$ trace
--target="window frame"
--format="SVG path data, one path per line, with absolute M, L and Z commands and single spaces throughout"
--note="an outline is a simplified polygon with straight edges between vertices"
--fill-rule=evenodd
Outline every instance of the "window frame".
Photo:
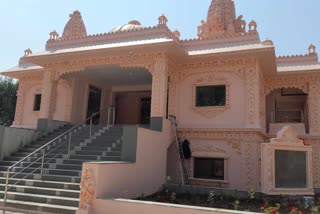
M 41 93 L 37 93 L 35 94 L 34 95 L 33 110 L 35 112 L 39 112 L 41 109 L 42 98 L 42 94 Z M 38 102 L 37 97 L 40 96 L 40 100 L 38 105 L 38 103 L 37 100 Z M 36 108 L 37 107 L 39 108 Z
M 193 92 L 192 101 L 192 110 L 197 113 L 205 117 L 206 118 L 210 119 L 217 116 L 217 115 L 221 114 L 230 109 L 230 84 L 223 78 L 215 79 L 207 78 L 211 81 L 207 80 L 197 81 L 193 84 L 192 88 Z M 206 86 L 221 86 L 224 85 L 226 89 L 225 94 L 225 105 L 223 106 L 197 106 L 197 99 L 197 87 Z
M 192 180 L 197 181 L 201 181 L 217 183 L 229 183 L 228 178 L 228 168 L 229 158 L 225 156 L 217 155 L 212 156 L 210 155 L 202 155 L 198 154 L 198 155 L 192 157 L 190 161 L 190 173 L 189 178 Z M 224 161 L 224 178 L 223 180 L 217 179 L 199 178 L 196 178 L 195 175 L 195 160 L 196 158 L 213 159 L 223 159 Z
M 196 86 L 195 91 L 196 89 L 195 100 L 195 107 L 225 107 L 226 105 L 227 90 L 227 86 L 224 84 L 220 84 L 222 85 L 206 85 Z M 211 88 L 215 89 L 209 92 L 212 93 L 217 93 L 215 92 L 217 88 L 221 88 L 220 87 L 222 88 L 223 86 L 224 92 L 224 101 L 223 105 L 199 105 L 199 100 L 198 102 L 199 96 L 199 91 L 197 91 L 201 88 Z M 215 100 L 217 100 L 216 97 L 215 95 Z M 210 102 L 212 102 L 211 100 Z

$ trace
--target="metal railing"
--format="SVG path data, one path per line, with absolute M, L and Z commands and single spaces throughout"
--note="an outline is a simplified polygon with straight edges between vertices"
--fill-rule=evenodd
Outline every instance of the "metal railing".
M 92 128 L 94 123 L 98 122 L 98 121 L 94 121 L 95 117 L 99 115 L 98 119 L 99 123 L 103 122 L 102 114 L 105 110 L 107 114 L 106 122 L 107 126 L 114 125 L 115 121 L 115 107 L 111 106 L 93 114 L 84 121 L 80 125 L 76 125 L 62 134 L 47 143 L 25 157 L 18 161 L 7 169 L 6 176 L 5 188 L 4 197 L 4 208 L 6 207 L 6 203 L 8 195 L 8 192 L 11 188 L 30 176 L 40 169 L 40 177 L 42 181 L 44 170 L 44 164 L 49 163 L 59 155 L 67 151 L 67 155 L 70 156 L 72 136 L 72 133 L 81 127 L 87 126 L 87 122 L 89 122 L 89 137 L 91 138 L 93 133 L 92 132 Z M 32 162 L 25 167 L 21 166 L 23 169 L 14 174 L 11 178 L 10 176 L 11 170 L 15 167 L 20 166 L 20 164 L 34 156 L 37 159 Z M 30 172 L 22 178 L 16 178 L 16 176 L 22 173 L 27 169 L 36 164 L 41 161 L 41 165 Z M 63 146 L 65 146 L 68 142 L 67 149 L 66 149 L 54 154 L 55 155 L 48 160 L 44 158 Z M 18 180 L 9 186 L 9 180 L 14 178 Z M 41 158 L 37 158 L 37 154 L 42 153 Z M 47 148 L 51 151 L 46 151 Z

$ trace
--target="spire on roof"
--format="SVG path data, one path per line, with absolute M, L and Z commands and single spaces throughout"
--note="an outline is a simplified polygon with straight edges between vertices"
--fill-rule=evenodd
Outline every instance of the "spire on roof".
M 70 19 L 66 25 L 62 36 L 63 39 L 67 39 L 83 37 L 87 36 L 86 28 L 84 23 L 82 19 L 81 13 L 78 11 L 74 11 L 73 14 L 70 14 Z
M 243 19 L 242 20 L 243 16 L 236 17 L 235 5 L 233 0 L 212 0 L 211 4 L 208 11 L 207 21 L 202 21 L 202 25 L 198 27 L 198 34 L 199 38 L 208 38 L 217 36 L 228 35 L 236 33 L 241 33 L 246 32 L 246 23 Z

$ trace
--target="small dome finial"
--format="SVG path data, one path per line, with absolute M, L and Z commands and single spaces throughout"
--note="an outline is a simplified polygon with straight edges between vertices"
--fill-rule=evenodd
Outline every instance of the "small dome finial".
M 70 14 L 70 19 L 66 25 L 63 32 L 62 38 L 65 39 L 77 38 L 86 37 L 87 35 L 86 28 L 84 23 L 82 19 L 81 13 L 77 10 L 72 13 L 74 14 Z
M 50 40 L 57 40 L 59 38 L 59 34 L 54 30 L 55 31 L 50 32 L 49 36 L 50 34 Z
M 177 30 L 176 29 L 173 33 L 174 36 L 178 39 L 180 39 L 181 33 Z
M 257 31 L 257 24 L 253 19 L 249 24 L 249 32 Z
M 273 46 L 274 45 L 273 41 L 267 38 L 266 40 L 261 43 L 264 45 Z
M 28 56 L 32 55 L 32 50 L 29 48 L 24 51 L 24 56 Z
M 163 14 L 158 18 L 159 22 L 159 25 L 166 25 L 168 21 L 167 17 Z
M 317 54 L 316 51 L 316 46 L 312 44 L 311 44 L 308 49 L 309 53 L 309 55 L 316 55 Z

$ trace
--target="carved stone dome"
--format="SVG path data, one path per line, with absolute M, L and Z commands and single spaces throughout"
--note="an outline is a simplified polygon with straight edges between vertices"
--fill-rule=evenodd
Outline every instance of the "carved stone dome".
M 131 20 L 133 21 L 128 22 L 128 24 L 125 24 L 115 28 L 110 31 L 110 33 L 112 33 L 126 31 L 136 30 L 144 28 L 139 21 L 135 20 Z
M 87 35 L 87 33 L 85 25 L 82 19 L 81 13 L 78 11 L 74 11 L 73 14 L 70 15 L 70 19 L 66 25 L 63 32 L 62 38 L 65 39 L 77 38 L 86 37 Z

